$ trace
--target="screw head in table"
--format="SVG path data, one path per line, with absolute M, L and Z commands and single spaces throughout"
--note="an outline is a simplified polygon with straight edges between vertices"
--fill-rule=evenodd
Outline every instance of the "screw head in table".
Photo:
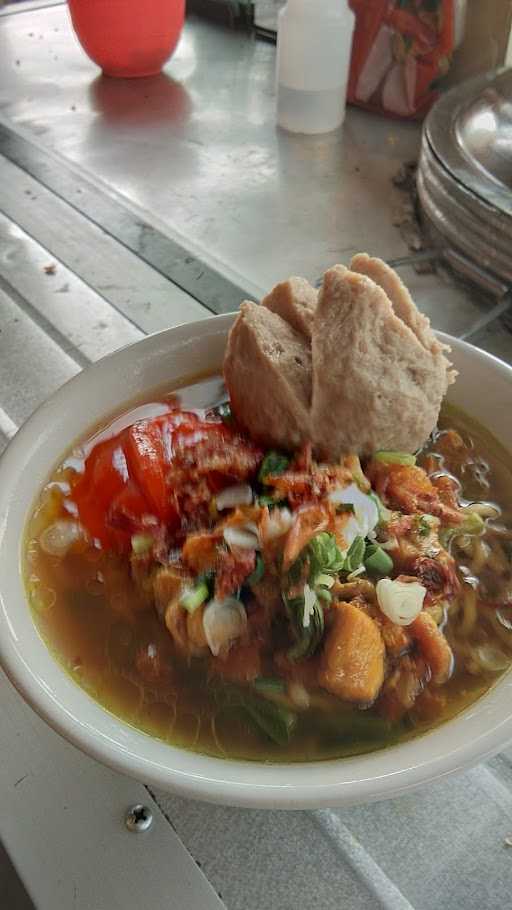
M 148 831 L 153 822 L 153 814 L 149 808 L 141 804 L 136 804 L 128 809 L 125 816 L 125 825 L 130 832 L 137 833 L 142 833 Z

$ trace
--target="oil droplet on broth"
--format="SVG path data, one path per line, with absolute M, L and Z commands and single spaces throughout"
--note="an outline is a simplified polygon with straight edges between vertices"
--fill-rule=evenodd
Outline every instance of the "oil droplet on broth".
M 37 579 L 30 583 L 29 588 L 29 595 L 32 608 L 39 614 L 45 614 L 55 606 L 57 595 L 55 590 L 43 584 Z

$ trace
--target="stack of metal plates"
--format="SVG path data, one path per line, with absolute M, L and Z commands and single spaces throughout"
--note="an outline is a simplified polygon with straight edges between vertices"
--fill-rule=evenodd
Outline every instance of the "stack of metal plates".
M 458 270 L 499 296 L 512 285 L 512 69 L 507 69 L 477 77 L 450 91 L 436 103 L 425 122 L 417 181 L 420 204 L 426 223 L 432 230 L 447 257 Z

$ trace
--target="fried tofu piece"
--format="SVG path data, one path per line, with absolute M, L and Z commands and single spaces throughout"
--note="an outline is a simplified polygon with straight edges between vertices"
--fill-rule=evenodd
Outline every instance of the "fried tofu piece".
M 245 301 L 229 335 L 224 362 L 224 377 L 230 396 L 232 410 L 238 422 L 259 442 L 266 445 L 288 449 L 295 449 L 307 442 L 311 436 L 309 415 L 311 399 L 311 351 L 308 341 L 279 316 L 265 307 Z
M 295 330 L 308 338 L 311 338 L 314 316 L 318 300 L 318 293 L 307 280 L 299 277 L 292 277 L 276 285 L 262 300 L 262 305 L 278 315 L 283 319 Z
M 384 643 L 377 623 L 361 609 L 351 603 L 341 603 L 335 606 L 332 626 L 328 632 L 321 660 L 321 670 L 319 676 L 320 685 L 339 698 L 360 704 L 370 704 L 375 700 L 381 688 L 384 677 Z
M 394 309 L 385 291 L 371 279 L 338 265 L 326 272 L 314 320 L 312 339 L 313 386 L 311 415 L 312 437 L 316 452 L 324 458 L 332 460 L 347 452 L 368 455 L 380 449 L 413 452 L 423 444 L 436 424 L 441 403 L 452 376 L 441 346 L 426 345 L 427 329 L 420 316 L 416 334 L 412 327 L 414 314 L 403 302 Z

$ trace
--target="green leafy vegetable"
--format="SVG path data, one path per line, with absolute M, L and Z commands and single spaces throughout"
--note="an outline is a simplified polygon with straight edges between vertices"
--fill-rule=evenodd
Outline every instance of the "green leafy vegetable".
M 287 657 L 292 661 L 297 661 L 311 656 L 316 650 L 322 639 L 324 631 L 324 614 L 323 609 L 316 596 L 309 619 L 309 623 L 305 624 L 305 615 L 306 605 L 304 596 L 289 598 L 282 596 L 295 640 L 294 644 L 287 653 Z
M 429 520 L 429 516 L 423 515 L 419 517 L 417 524 L 417 530 L 418 534 L 422 537 L 428 537 L 432 530 L 432 526 Z
M 278 682 L 284 688 L 283 684 L 278 680 L 260 678 L 257 682 L 267 692 L 269 697 L 265 698 L 247 688 L 225 683 L 218 685 L 213 684 L 210 690 L 220 711 L 235 711 L 250 719 L 257 729 L 278 745 L 285 745 L 289 742 L 297 722 L 297 715 L 286 706 L 270 699 L 271 685 L 276 696 L 283 694 L 277 687 Z
M 300 558 L 308 557 L 310 568 L 310 580 L 314 583 L 318 575 L 325 574 L 338 574 L 343 568 L 345 557 L 338 547 L 334 536 L 327 532 L 322 532 L 313 538 L 303 552 Z
M 343 567 L 343 571 L 350 573 L 358 569 L 363 562 L 365 551 L 365 542 L 363 537 L 357 536 L 352 543 L 346 555 Z
M 274 450 L 270 450 L 266 455 L 260 467 L 258 478 L 259 482 L 266 485 L 266 478 L 270 475 L 282 474 L 288 468 L 290 461 L 287 456 Z
M 267 494 L 263 494 L 257 497 L 257 502 L 260 507 L 268 506 L 270 510 L 275 507 L 282 506 L 287 506 L 287 500 L 277 500 L 271 495 Z
M 265 572 L 265 568 L 263 559 L 261 555 L 257 554 L 256 559 L 256 563 L 255 568 L 245 581 L 251 585 L 256 584 L 262 580 L 264 576 Z
M 387 464 L 396 464 L 412 466 L 416 464 L 416 458 L 414 455 L 406 453 L 389 451 L 379 451 L 374 454 L 375 459 Z
M 304 564 L 308 564 L 308 583 L 313 587 L 319 584 L 328 584 L 331 578 L 338 575 L 344 566 L 345 556 L 338 547 L 334 536 L 327 532 L 321 532 L 314 537 L 302 551 L 288 573 L 288 579 L 291 584 L 295 584 L 304 577 Z
M 282 679 L 267 677 L 259 677 L 254 682 L 254 688 L 262 693 L 280 694 L 284 692 L 286 687 Z
M 282 594 L 295 642 L 287 654 L 290 660 L 295 661 L 308 657 L 314 654 L 323 637 L 324 629 L 324 610 L 322 603 L 327 605 L 333 600 L 329 588 L 345 564 L 345 556 L 340 550 L 333 535 L 322 531 L 310 541 L 289 571 L 284 590 Z M 297 586 L 307 583 L 301 596 L 288 596 L 287 592 L 291 587 L 296 590 Z M 308 598 L 313 598 L 312 605 L 306 603 L 307 586 L 309 586 Z
M 376 544 L 373 544 L 366 547 L 364 562 L 365 568 L 369 574 L 381 576 L 388 576 L 392 571 L 394 566 L 393 561 L 386 551 Z
M 206 601 L 210 595 L 208 584 L 203 578 L 191 589 L 187 589 L 180 599 L 180 604 L 187 612 L 192 613 Z
M 249 694 L 242 693 L 241 702 L 243 707 L 255 725 L 270 739 L 277 744 L 284 746 L 289 742 L 297 723 L 297 715 L 285 707 L 270 701 L 253 697 Z

